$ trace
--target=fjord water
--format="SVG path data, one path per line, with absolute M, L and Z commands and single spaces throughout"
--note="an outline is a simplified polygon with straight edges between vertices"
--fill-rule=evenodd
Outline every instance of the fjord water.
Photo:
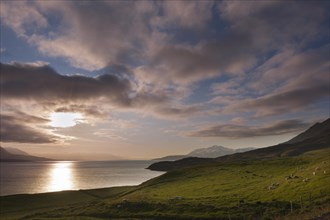
M 75 161 L 53 161 L 51 162 L 1 162 L 0 165 L 0 196 L 7 195 L 29 193 L 38 193 L 68 190 L 73 190 L 97 188 L 130 185 L 137 185 L 147 180 L 160 175 L 164 172 L 157 172 L 144 169 L 152 163 L 152 161 L 95 161 L 91 162 Z

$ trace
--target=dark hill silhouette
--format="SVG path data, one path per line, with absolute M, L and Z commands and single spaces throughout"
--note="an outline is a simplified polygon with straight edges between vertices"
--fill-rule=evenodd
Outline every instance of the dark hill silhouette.
M 240 153 L 218 157 L 213 159 L 211 158 L 196 158 L 192 157 L 179 160 L 175 161 L 164 161 L 155 163 L 151 165 L 147 168 L 151 170 L 162 171 L 166 171 L 189 167 L 193 166 L 213 163 L 238 161 L 247 160 L 263 159 L 281 157 L 287 157 L 296 156 L 304 153 L 309 151 L 321 149 L 330 147 L 330 119 L 328 119 L 323 122 L 315 124 L 304 132 L 293 138 L 287 142 L 273 146 L 262 148 Z
M 26 152 L 19 149 L 17 148 L 7 147 L 4 149 L 8 152 L 12 154 L 21 155 L 30 156 L 32 155 L 30 155 Z
M 320 139 L 328 137 L 329 139 L 330 133 L 330 118 L 325 121 L 321 123 L 317 123 L 304 132 L 293 138 L 287 142 L 285 143 L 291 144 L 298 143 L 312 138 L 316 138 L 316 137 Z
M 52 160 L 52 159 L 40 157 L 33 156 L 26 154 L 27 155 L 19 154 L 13 154 L 9 152 L 4 148 L 3 149 L 0 145 L 0 161 L 12 162 L 25 161 L 48 161 Z

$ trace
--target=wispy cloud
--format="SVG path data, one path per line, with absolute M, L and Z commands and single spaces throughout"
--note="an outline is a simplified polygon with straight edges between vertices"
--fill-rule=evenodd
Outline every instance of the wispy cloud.
M 99 137 L 110 139 L 114 139 L 125 140 L 127 139 L 117 134 L 116 133 L 113 129 L 101 129 L 93 133 L 95 135 Z
M 270 125 L 262 126 L 250 126 L 230 124 L 226 124 L 211 126 L 209 126 L 185 133 L 185 135 L 193 137 L 221 137 L 238 139 L 241 138 L 250 138 L 262 136 L 269 136 L 300 132 L 308 127 L 311 124 L 303 122 L 299 120 L 284 120 L 286 121 L 281 121 Z
M 227 88 L 227 84 L 221 87 L 222 91 L 220 98 L 214 98 L 213 102 L 220 104 L 222 103 L 221 95 L 228 93 L 231 97 L 230 101 L 224 102 L 226 105 L 223 109 L 223 113 L 236 112 L 254 112 L 258 117 L 269 115 L 278 115 L 290 112 L 296 112 L 305 109 L 322 100 L 326 100 L 330 96 L 329 92 L 330 86 L 329 84 L 330 80 L 328 73 L 330 66 L 328 59 L 328 46 L 311 50 L 306 52 L 294 54 L 282 60 L 277 60 L 274 65 L 267 63 L 268 67 L 266 71 L 262 65 L 249 80 L 248 78 L 243 88 L 236 85 L 240 93 L 232 93 L 232 87 Z M 246 97 L 243 100 L 241 94 L 245 94 Z M 228 84 L 232 86 L 233 82 Z

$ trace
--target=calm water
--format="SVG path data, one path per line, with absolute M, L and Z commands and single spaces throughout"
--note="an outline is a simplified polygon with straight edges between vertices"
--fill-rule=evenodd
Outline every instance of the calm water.
M 98 188 L 114 186 L 131 185 L 136 185 L 164 173 L 146 170 L 145 168 L 153 162 L 151 161 L 113 161 L 91 162 L 55 162 L 0 162 L 0 195 L 6 195 L 26 193 L 38 193 L 56 191 Z

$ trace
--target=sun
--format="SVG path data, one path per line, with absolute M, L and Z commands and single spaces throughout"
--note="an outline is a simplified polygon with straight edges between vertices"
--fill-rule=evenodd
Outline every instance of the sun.
M 50 121 L 49 125 L 53 127 L 58 127 L 62 128 L 71 127 L 75 126 L 82 118 L 82 115 L 78 113 L 66 112 L 55 112 L 50 114 Z

